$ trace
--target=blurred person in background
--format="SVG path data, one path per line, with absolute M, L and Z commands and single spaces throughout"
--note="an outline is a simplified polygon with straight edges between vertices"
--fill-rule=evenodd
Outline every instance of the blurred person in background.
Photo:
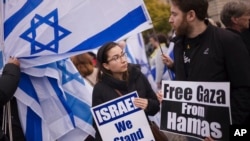
M 168 40 L 167 36 L 161 33 L 156 34 L 158 35 L 153 34 L 149 39 L 149 40 L 151 44 L 154 48 L 154 50 L 152 54 L 150 56 L 149 61 L 151 68 L 153 71 L 155 77 L 155 81 L 158 89 L 161 89 L 161 82 L 162 80 L 166 80 L 169 79 L 165 76 L 164 75 L 166 68 L 164 67 L 166 67 L 162 61 L 161 57 L 163 53 L 167 53 L 168 49 Z
M 242 39 L 246 45 L 247 48 L 250 55 L 250 33 L 249 29 L 250 23 L 250 6 L 249 2 L 237 1 L 230 1 L 224 5 L 220 15 L 221 20 L 224 25 L 225 25 L 226 29 L 241 36 Z
M 92 56 L 88 53 L 86 53 L 88 52 L 84 53 L 71 57 L 71 59 L 73 63 L 79 72 L 82 76 L 83 77 L 93 86 L 96 84 L 96 80 L 97 74 L 98 71 L 93 62 L 93 60 Z

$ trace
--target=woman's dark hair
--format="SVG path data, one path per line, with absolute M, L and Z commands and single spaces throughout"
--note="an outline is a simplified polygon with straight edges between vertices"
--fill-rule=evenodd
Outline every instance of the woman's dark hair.
M 208 12 L 208 0 L 171 0 L 172 4 L 178 7 L 179 7 L 179 8 L 182 12 L 186 13 L 191 10 L 194 10 L 198 19 L 201 20 L 206 20 L 204 19 L 208 17 L 207 10 Z
M 106 43 L 102 46 L 99 49 L 97 53 L 97 66 L 98 68 L 97 81 L 101 81 L 102 77 L 103 72 L 104 73 L 107 74 L 112 75 L 112 72 L 111 71 L 104 68 L 102 64 L 104 63 L 108 63 L 107 58 L 108 60 L 108 53 L 110 50 L 116 46 L 119 46 L 118 43 L 112 42 L 108 42 Z

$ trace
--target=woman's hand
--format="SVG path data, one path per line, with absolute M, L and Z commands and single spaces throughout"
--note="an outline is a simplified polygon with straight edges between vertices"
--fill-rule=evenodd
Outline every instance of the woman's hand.
M 142 98 L 135 98 L 134 101 L 135 106 L 140 108 L 144 110 L 147 108 L 148 104 L 148 99 Z
M 8 61 L 8 63 L 11 63 L 16 65 L 20 67 L 20 63 L 18 59 L 14 57 L 10 57 Z

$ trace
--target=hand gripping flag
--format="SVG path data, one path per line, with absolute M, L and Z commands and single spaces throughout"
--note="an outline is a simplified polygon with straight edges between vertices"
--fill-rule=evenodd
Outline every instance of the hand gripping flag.
M 6 0 L 4 7 L 4 28 L 5 50 L 6 57 L 10 56 L 14 56 L 21 59 L 22 68 L 26 68 L 39 65 L 47 64 L 86 51 L 96 48 L 108 41 L 114 41 L 125 38 L 132 34 L 137 33 L 153 27 L 149 16 L 144 4 L 143 0 L 134 0 L 130 1 L 122 0 L 17 0 Z

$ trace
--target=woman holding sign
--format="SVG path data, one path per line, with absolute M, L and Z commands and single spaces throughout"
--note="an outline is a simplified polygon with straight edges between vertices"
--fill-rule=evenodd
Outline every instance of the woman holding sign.
M 122 95 L 135 91 L 137 91 L 139 98 L 135 98 L 133 102 L 135 106 L 140 108 L 144 110 L 147 115 L 155 115 L 160 109 L 159 105 L 159 101 L 157 99 L 156 95 L 147 79 L 141 71 L 139 66 L 131 64 L 130 65 L 127 61 L 126 55 L 117 43 L 113 42 L 108 42 L 99 49 L 97 55 L 97 63 L 99 70 L 97 78 L 97 83 L 94 87 L 93 91 L 92 106 L 95 106 L 111 100 L 117 98 Z M 96 137 L 96 141 L 102 140 L 100 135 L 97 130 Z

